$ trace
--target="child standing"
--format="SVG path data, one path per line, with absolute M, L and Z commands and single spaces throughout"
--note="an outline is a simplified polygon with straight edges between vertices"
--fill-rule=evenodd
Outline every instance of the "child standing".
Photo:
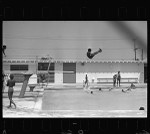
M 7 82 L 8 90 L 8 96 L 10 101 L 10 105 L 7 107 L 10 108 L 11 106 L 11 102 L 15 107 L 16 109 L 16 105 L 12 99 L 14 89 L 13 88 L 15 85 L 14 75 L 12 74 L 10 74 L 10 78 Z
M 116 73 L 113 77 L 113 87 L 116 87 L 116 83 L 117 75 Z

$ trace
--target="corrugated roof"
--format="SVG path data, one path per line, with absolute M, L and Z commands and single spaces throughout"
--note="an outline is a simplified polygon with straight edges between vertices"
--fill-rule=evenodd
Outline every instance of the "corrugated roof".
M 81 60 L 51 60 L 52 63 L 147 63 L 147 60 L 137 60 L 139 61 L 131 60 L 97 60 L 99 61 L 93 60 L 83 60 L 85 61 Z M 3 59 L 3 63 L 36 63 L 36 60 L 34 60 L 28 59 L 30 60 L 24 59 Z M 38 62 L 48 63 L 50 61 L 48 60 L 38 60 Z

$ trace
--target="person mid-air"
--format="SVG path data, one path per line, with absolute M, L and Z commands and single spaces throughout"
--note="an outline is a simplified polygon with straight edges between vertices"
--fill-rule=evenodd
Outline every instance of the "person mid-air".
M 90 59 L 91 59 L 96 55 L 101 52 L 102 52 L 102 49 L 99 48 L 99 50 L 95 52 L 92 53 L 92 52 L 91 48 L 89 48 L 87 53 L 87 57 Z

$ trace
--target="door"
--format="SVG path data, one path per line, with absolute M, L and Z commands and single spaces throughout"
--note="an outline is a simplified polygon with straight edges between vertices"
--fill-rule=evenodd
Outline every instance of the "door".
M 63 75 L 63 83 L 76 83 L 76 63 L 63 63 L 63 72 L 64 70 Z

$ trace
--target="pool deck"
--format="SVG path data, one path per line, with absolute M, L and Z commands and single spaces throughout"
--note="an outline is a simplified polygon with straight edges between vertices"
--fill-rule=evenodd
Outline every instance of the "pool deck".
M 92 84 L 91 87 L 93 91 L 93 94 L 90 94 L 82 90 L 83 86 L 82 84 L 49 84 L 47 88 L 35 87 L 34 91 L 30 92 L 28 87 L 23 98 L 19 98 L 21 88 L 22 84 L 16 84 L 14 91 L 13 99 L 17 106 L 17 109 L 12 108 L 8 109 L 7 106 L 9 103 L 8 94 L 8 88 L 6 87 L 3 94 L 3 117 L 9 118 L 13 117 L 18 118 L 28 117 L 37 118 L 45 118 L 49 117 L 54 118 L 61 117 L 59 118 L 70 117 L 108 117 L 147 117 L 147 84 L 135 84 L 137 88 L 132 91 L 128 93 L 122 93 L 120 89 L 125 89 L 131 85 L 129 84 L 121 84 L 121 88 L 112 90 L 110 93 L 108 89 L 113 86 L 110 84 Z M 139 106 L 143 106 L 146 110 L 139 110 Z M 100 87 L 102 88 L 102 93 L 97 89 Z

